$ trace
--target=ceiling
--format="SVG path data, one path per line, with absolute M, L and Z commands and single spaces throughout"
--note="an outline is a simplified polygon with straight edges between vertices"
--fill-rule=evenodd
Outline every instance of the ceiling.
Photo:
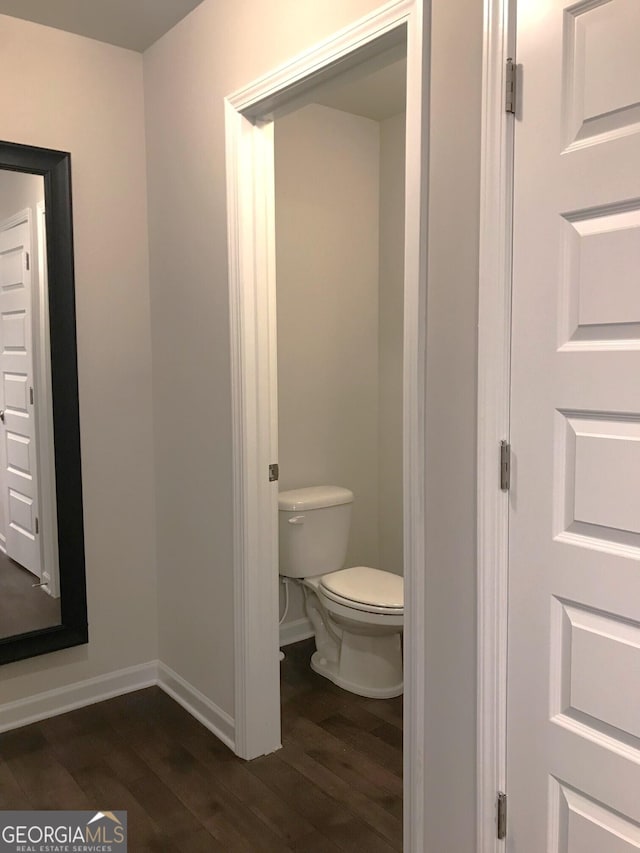
M 402 57 L 380 68 L 368 69 L 365 65 L 346 73 L 337 76 L 313 90 L 309 98 L 315 103 L 378 121 L 382 121 L 405 110 L 406 94 L 406 58 Z
M 141 52 L 152 44 L 202 2 L 202 0 L 0 0 L 0 13 L 49 26 Z
M 137 51 L 142 52 L 168 31 L 200 4 L 203 0 L 0 0 L 0 13 L 45 25 Z M 380 121 L 404 110 L 406 91 L 406 47 L 396 46 L 314 88 L 310 101 Z

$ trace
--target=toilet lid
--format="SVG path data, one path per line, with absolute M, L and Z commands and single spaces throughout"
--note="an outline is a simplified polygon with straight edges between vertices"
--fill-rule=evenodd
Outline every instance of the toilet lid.
M 403 578 L 390 572 L 368 567 L 358 566 L 330 573 L 321 577 L 320 586 L 327 592 L 346 600 L 370 607 L 402 610 L 404 605 L 404 597 Z

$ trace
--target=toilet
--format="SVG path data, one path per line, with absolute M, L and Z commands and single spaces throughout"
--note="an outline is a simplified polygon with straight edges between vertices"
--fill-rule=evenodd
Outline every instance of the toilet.
M 311 659 L 312 669 L 347 691 L 370 698 L 389 698 L 401 695 L 403 690 L 402 639 L 404 608 L 403 578 L 390 572 L 364 566 L 344 568 L 347 550 L 354 494 L 348 489 L 335 486 L 313 486 L 279 493 L 279 575 L 302 580 L 307 613 L 315 632 L 316 650 Z

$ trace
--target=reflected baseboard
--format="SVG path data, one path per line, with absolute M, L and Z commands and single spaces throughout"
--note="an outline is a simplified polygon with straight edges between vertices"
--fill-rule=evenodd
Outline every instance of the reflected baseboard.
M 235 726 L 233 718 L 162 662 L 153 661 L 34 695 L 28 698 L 0 705 L 0 733 L 29 725 L 36 722 L 132 692 L 154 686 L 158 686 L 176 701 L 224 743 L 235 751 Z

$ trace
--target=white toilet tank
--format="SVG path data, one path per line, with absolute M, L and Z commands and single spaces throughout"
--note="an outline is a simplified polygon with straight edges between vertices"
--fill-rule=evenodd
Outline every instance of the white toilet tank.
M 354 496 L 350 490 L 334 486 L 316 486 L 280 492 L 279 497 L 279 575 L 301 578 L 325 574 L 343 568 L 346 557 L 350 527 L 352 505 Z

